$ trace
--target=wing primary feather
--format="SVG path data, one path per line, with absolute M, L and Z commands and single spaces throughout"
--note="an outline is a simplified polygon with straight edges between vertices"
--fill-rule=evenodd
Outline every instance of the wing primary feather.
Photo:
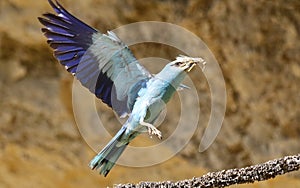
M 58 23 L 59 22 L 54 22 L 53 20 L 47 19 L 40 17 L 38 17 L 39 21 L 44 25 L 47 27 L 50 27 L 51 25 L 51 29 L 56 28 L 54 29 L 60 30 L 56 32 L 59 32 L 61 30 L 62 31 L 68 31 L 69 29 L 69 28 L 63 25 Z
M 42 28 L 42 31 L 47 38 L 51 37 L 52 36 L 60 36 L 69 38 L 73 38 L 77 35 L 75 35 L 69 32 L 61 32 L 55 31 L 51 28 Z
M 70 25 L 68 26 L 72 25 L 72 22 L 68 21 L 70 20 L 67 20 L 63 17 L 55 15 L 51 13 L 46 13 L 42 15 L 47 18 L 48 18 L 51 23 L 55 23 L 65 27 L 68 27 L 65 25 Z

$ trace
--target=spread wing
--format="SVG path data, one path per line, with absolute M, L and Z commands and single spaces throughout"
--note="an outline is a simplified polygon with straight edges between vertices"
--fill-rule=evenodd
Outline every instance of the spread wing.
M 87 88 L 105 103 L 113 109 L 120 117 L 130 113 L 131 111 L 139 90 L 146 85 L 146 82 L 150 79 L 151 75 L 144 67 L 140 65 L 128 47 L 112 32 L 108 31 L 108 34 L 103 34 L 84 23 L 72 15 L 56 1 L 48 0 L 50 4 L 57 14 L 47 13 L 37 19 L 45 26 L 42 31 L 48 39 L 47 41 L 50 47 L 54 49 L 54 55 L 59 62 L 71 73 Z

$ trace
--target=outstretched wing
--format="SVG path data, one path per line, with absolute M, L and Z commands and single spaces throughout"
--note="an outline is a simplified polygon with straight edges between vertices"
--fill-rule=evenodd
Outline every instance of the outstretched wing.
M 116 111 L 118 115 L 123 116 L 130 113 L 140 88 L 144 87 L 151 75 L 144 67 L 140 65 L 128 47 L 112 32 L 108 31 L 108 34 L 103 34 L 84 23 L 72 15 L 56 1 L 48 0 L 50 4 L 57 14 L 47 13 L 37 19 L 46 27 L 41 30 L 48 39 L 47 41 L 50 47 L 54 49 L 54 55 L 61 64 L 71 73 L 76 76 L 83 86 L 87 88 L 105 103 Z

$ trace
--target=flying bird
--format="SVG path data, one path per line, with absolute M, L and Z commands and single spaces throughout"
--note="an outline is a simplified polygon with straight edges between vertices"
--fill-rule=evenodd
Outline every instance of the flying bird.
M 117 35 L 110 30 L 105 34 L 89 26 L 71 14 L 57 1 L 47 0 L 57 14 L 47 13 L 37 19 L 45 26 L 41 30 L 48 40 L 46 41 L 54 51 L 54 56 L 66 69 L 69 72 L 77 78 L 83 86 L 90 90 L 99 99 L 110 107 L 121 117 L 128 117 L 126 122 L 106 146 L 90 161 L 89 165 L 91 169 L 100 169 L 100 174 L 107 176 L 126 147 L 134 138 L 143 132 L 147 131 L 151 135 L 157 135 L 161 140 L 162 134 L 153 124 L 165 106 L 177 89 L 185 87 L 181 83 L 186 75 L 198 64 L 205 64 L 204 58 L 194 58 L 180 55 L 173 61 L 167 64 L 158 74 L 154 75 L 147 71 L 137 60 L 127 45 L 123 43 Z

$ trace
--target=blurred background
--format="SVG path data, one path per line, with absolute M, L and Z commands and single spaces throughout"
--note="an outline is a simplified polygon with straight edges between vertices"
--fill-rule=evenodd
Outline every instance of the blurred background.
M 95 154 L 80 135 L 73 117 L 72 106 L 72 86 L 73 78 L 57 63 L 40 30 L 41 26 L 36 18 L 46 12 L 53 12 L 46 0 L 0 0 L 0 160 L 0 187 L 98 187 L 111 186 L 116 183 L 164 180 L 177 180 L 199 176 L 207 172 L 261 163 L 274 158 L 300 153 L 300 91 L 300 0 L 257 1 L 245 0 L 201 0 L 197 1 L 171 0 L 136 1 L 132 0 L 119 1 L 115 0 L 60 0 L 61 4 L 77 17 L 103 32 L 114 29 L 125 24 L 141 21 L 161 21 L 173 23 L 184 27 L 197 35 L 205 42 L 217 59 L 224 74 L 227 92 L 227 108 L 223 126 L 215 142 L 203 153 L 198 152 L 200 139 L 207 122 L 210 110 L 210 99 L 209 88 L 203 76 L 199 80 L 199 69 L 191 73 L 199 95 L 201 111 L 198 128 L 189 144 L 173 158 L 161 164 L 145 168 L 135 168 L 116 166 L 105 179 L 88 168 L 87 164 Z M 172 60 L 179 52 L 169 47 L 151 43 L 135 45 L 131 47 L 138 58 L 153 56 Z M 293 173 L 253 185 L 244 185 L 239 187 L 300 187 L 300 172 Z M 176 127 L 176 117 L 180 111 L 174 99 L 168 106 L 168 114 L 161 128 L 164 135 L 169 135 Z M 113 134 L 120 126 L 113 113 L 101 105 L 100 110 L 103 122 Z M 135 144 L 150 144 L 158 141 L 141 136 Z

